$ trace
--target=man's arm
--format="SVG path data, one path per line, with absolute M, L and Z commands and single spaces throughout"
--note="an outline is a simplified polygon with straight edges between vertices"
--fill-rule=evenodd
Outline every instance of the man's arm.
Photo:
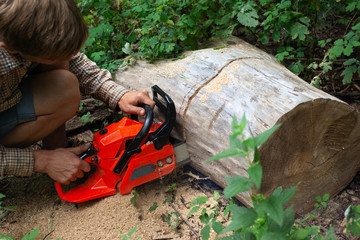
M 2 145 L 0 145 L 0 173 L 2 178 L 5 175 L 28 176 L 32 174 L 34 167 L 34 160 L 33 151 L 30 149 L 8 148 L 7 148 Z
M 145 113 L 144 109 L 137 106 L 141 103 L 147 104 L 154 108 L 155 103 L 149 96 L 147 90 L 134 91 L 130 91 L 119 84 L 113 81 L 110 72 L 104 69 L 100 69 L 96 64 L 90 60 L 82 53 L 78 53 L 70 62 L 70 71 L 76 75 L 79 80 L 80 88 L 82 92 L 102 101 L 113 110 L 117 110 L 119 109 L 124 112 L 133 114 L 144 115 Z
M 14 148 L 7 148 L 0 144 L 0 176 L 8 175 L 21 176 L 30 176 L 34 171 L 48 174 L 51 178 L 60 183 L 64 184 L 68 184 L 73 181 L 84 176 L 84 172 L 90 171 L 90 165 L 83 160 L 79 159 L 78 155 L 85 151 L 90 145 L 84 145 L 72 148 L 60 148 L 53 150 L 38 150 Z

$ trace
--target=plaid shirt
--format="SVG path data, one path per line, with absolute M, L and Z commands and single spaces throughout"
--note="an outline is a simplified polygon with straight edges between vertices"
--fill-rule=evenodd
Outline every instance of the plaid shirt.
M 102 101 L 112 109 L 115 110 L 120 99 L 128 90 L 114 82 L 109 71 L 98 68 L 95 63 L 91 61 L 82 53 L 79 53 L 71 59 L 69 66 L 71 72 L 76 75 L 79 80 L 80 90 L 83 93 L 91 96 Z M 21 93 L 18 88 L 18 86 L 29 70 L 35 68 L 38 64 L 22 58 L 18 55 L 14 55 L 7 52 L 4 48 L 0 47 L 0 112 L 10 108 L 17 104 L 21 98 Z M 8 148 L 0 145 L 0 176 L 7 175 L 28 176 L 32 175 L 34 164 L 33 150 L 28 149 Z

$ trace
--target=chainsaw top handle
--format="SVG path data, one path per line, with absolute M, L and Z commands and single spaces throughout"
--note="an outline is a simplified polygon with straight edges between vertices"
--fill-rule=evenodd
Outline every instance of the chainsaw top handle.
M 156 105 L 165 116 L 165 119 L 163 124 L 150 136 L 148 140 L 153 142 L 155 149 L 159 150 L 163 148 L 163 146 L 169 144 L 170 134 L 175 124 L 176 120 L 176 114 L 175 105 L 172 99 L 161 89 L 156 85 L 154 85 L 153 87 L 152 85 L 153 97 L 154 102 L 155 101 Z M 165 102 L 165 105 L 158 97 L 159 94 Z
M 145 119 L 142 127 L 138 133 L 135 137 L 126 148 L 125 151 L 118 162 L 113 170 L 113 172 L 117 173 L 119 174 L 133 154 L 142 152 L 141 151 L 141 146 L 149 132 L 152 125 L 153 119 L 153 112 L 150 106 L 145 104 L 140 104 L 139 106 L 145 109 Z M 116 158 L 117 158 L 120 153 L 121 152 L 118 152 Z

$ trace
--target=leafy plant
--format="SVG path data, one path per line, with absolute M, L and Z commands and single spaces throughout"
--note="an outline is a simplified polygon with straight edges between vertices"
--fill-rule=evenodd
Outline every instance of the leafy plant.
M 292 206 L 286 206 L 295 193 L 297 186 L 286 189 L 279 187 L 269 196 L 265 197 L 261 192 L 262 168 L 257 148 L 267 140 L 270 136 L 279 126 L 279 124 L 255 137 L 244 138 L 243 132 L 247 123 L 245 116 L 240 120 L 240 124 L 234 116 L 232 127 L 233 134 L 229 136 L 230 142 L 230 148 L 219 153 L 206 161 L 211 161 L 228 157 L 233 156 L 249 159 L 249 166 L 247 170 L 248 177 L 234 175 L 236 176 L 226 177 L 227 185 L 224 191 L 224 197 L 229 199 L 242 192 L 250 191 L 251 194 L 253 207 L 248 208 L 231 204 L 228 208 L 231 215 L 231 222 L 222 229 L 219 224 L 217 229 L 221 229 L 217 234 L 227 234 L 227 236 L 218 239 L 324 239 L 336 239 L 333 226 L 323 235 L 319 226 L 304 226 L 301 221 L 299 225 L 295 223 L 294 212 Z M 359 228 L 360 217 L 359 208 L 350 207 L 348 215 L 348 222 L 350 231 L 355 234 L 360 234 Z M 188 214 L 192 214 L 200 209 L 197 205 L 202 204 L 208 199 L 197 197 L 192 203 L 193 207 Z M 329 199 L 329 195 L 325 193 L 322 197 L 318 196 L 317 199 L 319 206 L 326 207 L 326 203 Z M 208 239 L 207 231 L 210 227 L 207 220 L 201 222 L 205 225 L 202 231 L 204 239 Z M 205 210 L 200 216 L 207 217 Z M 253 151 L 254 155 L 250 155 Z
M 84 123 L 84 124 L 91 123 L 96 119 L 90 115 L 92 114 L 89 112 L 87 112 L 87 113 L 83 115 L 80 117 L 80 121 Z
M 220 194 L 216 191 L 215 190 L 213 198 L 214 202 L 210 207 L 211 208 L 204 207 L 201 212 L 199 217 L 200 221 L 204 226 L 201 231 L 200 233 L 202 237 L 202 239 L 206 240 L 210 238 L 210 233 L 211 227 L 218 235 L 224 228 L 222 224 L 216 220 L 220 213 L 219 207 L 219 203 L 216 201 L 220 198 Z M 209 201 L 209 198 L 205 196 L 200 196 L 194 199 L 193 199 L 191 203 L 190 204 L 191 209 L 189 213 L 188 214 L 188 218 L 200 210 L 201 206 L 205 204 Z

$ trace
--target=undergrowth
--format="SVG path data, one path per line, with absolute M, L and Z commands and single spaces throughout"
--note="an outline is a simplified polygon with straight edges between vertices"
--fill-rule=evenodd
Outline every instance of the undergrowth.
M 297 0 L 293 1 L 287 0 L 276 1 L 270 0 L 247 1 L 243 0 L 219 0 L 215 1 L 203 0 L 154 0 L 150 1 L 140 0 L 78 0 L 78 5 L 81 10 L 86 22 L 90 27 L 90 36 L 85 45 L 84 52 L 101 67 L 114 71 L 121 65 L 123 66 L 137 59 L 145 59 L 151 61 L 161 58 L 168 58 L 179 57 L 183 51 L 198 49 L 200 44 L 213 36 L 219 36 L 225 39 L 233 34 L 248 39 L 254 39 L 252 43 L 265 49 L 276 49 L 272 54 L 292 71 L 297 74 L 307 73 L 312 76 L 307 80 L 317 87 L 332 79 L 332 71 L 340 69 L 342 81 L 345 85 L 360 78 L 360 63 L 358 59 L 360 44 L 360 20 L 359 16 L 360 0 Z

